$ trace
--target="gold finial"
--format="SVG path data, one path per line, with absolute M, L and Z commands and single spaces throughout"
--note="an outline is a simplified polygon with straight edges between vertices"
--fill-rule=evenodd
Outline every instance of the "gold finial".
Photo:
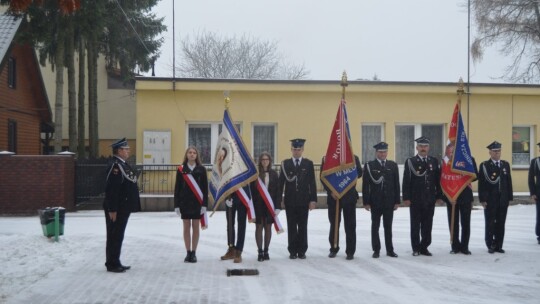
M 229 93 L 231 92 L 227 91 L 224 91 L 223 93 L 225 101 L 225 108 L 228 109 L 229 107 L 230 100 Z
M 342 89 L 342 93 L 343 99 L 345 96 L 345 88 L 348 86 L 347 77 L 346 71 L 344 71 L 342 75 L 341 82 Z
M 462 78 L 461 76 L 458 82 L 458 91 L 457 89 L 458 100 L 461 101 L 461 98 L 464 93 L 465 95 L 464 87 L 464 83 Z

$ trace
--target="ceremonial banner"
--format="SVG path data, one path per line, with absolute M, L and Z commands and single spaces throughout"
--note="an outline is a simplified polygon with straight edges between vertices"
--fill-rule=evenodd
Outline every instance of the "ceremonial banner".
M 216 147 L 216 151 L 209 185 L 210 193 L 215 201 L 214 212 L 220 203 L 233 193 L 257 179 L 257 168 L 245 146 L 235 126 L 227 108 L 224 112 L 222 133 L 220 133 Z
M 445 158 L 441 170 L 441 187 L 443 192 L 450 200 L 455 202 L 461 193 L 470 183 L 476 179 L 476 173 L 467 138 L 464 128 L 460 111 L 459 104 L 456 104 L 452 117 L 449 131 L 448 140 L 454 144 L 454 152 L 452 155 L 452 159 Z
M 350 189 L 356 185 L 358 175 L 354 156 L 352 148 L 348 123 L 345 101 L 342 97 L 330 138 L 328 147 L 325 158 L 323 167 L 321 169 L 321 180 L 339 199 Z

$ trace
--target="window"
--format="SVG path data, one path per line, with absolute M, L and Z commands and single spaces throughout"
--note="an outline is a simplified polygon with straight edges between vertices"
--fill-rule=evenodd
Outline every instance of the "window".
M 17 122 L 14 120 L 9 119 L 11 120 L 8 120 L 8 151 L 12 152 L 17 153 Z
M 420 136 L 424 136 L 430 138 L 430 148 L 429 155 L 437 158 L 440 160 L 443 154 L 443 141 L 444 137 L 443 132 L 443 125 L 427 124 L 422 125 L 418 124 L 416 125 L 396 125 L 396 130 L 395 134 L 396 140 L 396 162 L 399 164 L 404 164 L 407 158 L 416 155 L 416 143 L 413 141 Z
M 372 147 L 383 140 L 383 124 L 367 124 L 362 126 L 362 148 L 361 161 L 364 163 L 369 161 L 375 159 L 375 149 Z
M 213 160 L 213 156 L 215 155 L 216 144 L 220 133 L 222 129 L 222 123 L 189 123 L 187 130 L 188 134 L 187 139 L 188 139 L 187 146 L 195 146 L 199 151 L 202 163 L 205 164 L 211 164 Z M 241 124 L 235 124 L 236 128 L 241 132 Z
M 275 125 L 270 125 L 258 124 L 253 126 L 253 141 L 252 139 L 253 147 L 253 156 L 256 162 L 261 153 L 266 151 L 271 155 L 275 162 L 276 157 L 275 156 L 275 141 L 276 143 L 275 134 Z
M 531 144 L 530 139 L 533 138 L 532 129 L 530 126 L 514 126 L 512 132 L 512 167 L 519 167 L 528 168 L 531 159 L 533 155 L 531 153 L 535 150 L 531 148 Z
M 16 87 L 16 62 L 15 58 L 10 57 L 8 60 L 8 87 L 11 88 L 15 89 Z

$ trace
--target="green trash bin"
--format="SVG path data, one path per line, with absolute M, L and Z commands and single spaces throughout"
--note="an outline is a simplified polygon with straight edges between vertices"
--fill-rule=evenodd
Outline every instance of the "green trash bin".
M 59 235 L 63 235 L 64 231 L 65 212 L 65 208 L 61 207 L 46 207 L 48 208 L 38 210 L 44 236 L 51 237 Z M 58 220 L 55 218 L 58 217 Z

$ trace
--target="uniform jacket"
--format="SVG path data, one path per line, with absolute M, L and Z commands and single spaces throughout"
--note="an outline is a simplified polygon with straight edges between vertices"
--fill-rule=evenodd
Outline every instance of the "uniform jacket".
M 436 200 L 442 198 L 442 195 L 440 187 L 440 172 L 439 161 L 435 158 L 428 155 L 427 160 L 425 164 L 417 154 L 416 156 L 409 158 L 405 163 L 404 168 L 402 190 L 403 196 L 403 200 L 410 200 L 411 202 L 425 204 L 434 204 Z
M 354 203 L 355 204 L 359 197 L 358 191 L 356 189 L 356 185 L 350 189 L 341 197 L 340 202 Z M 354 156 L 356 165 L 357 175 L 358 180 L 362 177 L 363 173 L 361 165 L 359 158 L 355 155 Z M 328 203 L 334 202 L 335 201 L 331 194 L 330 188 L 328 188 L 326 184 L 322 183 L 323 186 L 327 193 L 327 197 Z M 324 164 L 324 156 L 321 163 L 321 169 Z M 322 173 L 322 169 L 321 170 L 321 174 Z
M 202 206 L 208 207 L 208 187 L 207 172 L 205 167 L 200 165 L 195 166 L 192 172 L 187 164 L 184 164 L 181 171 L 178 167 L 177 171 L 174 195 L 175 208 L 180 208 L 184 212 L 190 214 L 200 212 L 201 205 L 193 192 L 185 180 L 183 175 L 191 174 L 198 185 L 203 195 L 203 202 Z
M 538 201 L 539 199 L 540 201 L 540 157 L 537 157 L 531 161 L 528 177 L 528 186 L 529 184 L 530 195 L 536 195 Z
M 285 207 L 302 206 L 308 206 L 311 201 L 317 201 L 317 193 L 314 172 L 314 166 L 312 161 L 306 158 L 302 158 L 300 165 L 296 169 L 292 158 L 283 161 L 279 177 L 279 181 L 280 189 L 283 189 L 284 193 L 284 201 Z
M 364 176 L 362 186 L 362 192 L 364 205 L 370 205 L 372 208 L 381 207 L 393 208 L 395 204 L 400 204 L 400 194 L 399 173 L 397 163 L 390 160 L 386 160 L 384 170 L 379 161 L 376 159 L 365 164 L 364 169 Z
M 274 169 L 269 169 L 268 174 L 269 172 L 269 183 L 267 189 L 273 201 L 275 209 L 281 209 L 281 194 L 279 186 L 279 178 L 277 173 Z M 264 206 L 266 206 L 257 188 L 258 181 L 256 180 L 250 184 L 251 189 L 252 197 L 254 204 L 261 204 Z M 263 178 L 260 179 L 265 183 L 264 182 Z
M 480 202 L 487 202 L 488 204 L 496 204 L 500 203 L 507 204 L 513 199 L 513 191 L 510 167 L 509 163 L 503 160 L 500 160 L 500 168 L 495 165 L 492 160 L 488 160 L 481 163 L 479 170 L 479 187 L 478 189 Z
M 103 205 L 104 210 L 111 212 L 127 213 L 140 211 L 141 209 L 139 193 L 136 174 L 128 163 L 115 156 L 111 160 L 107 168 L 105 198 Z

